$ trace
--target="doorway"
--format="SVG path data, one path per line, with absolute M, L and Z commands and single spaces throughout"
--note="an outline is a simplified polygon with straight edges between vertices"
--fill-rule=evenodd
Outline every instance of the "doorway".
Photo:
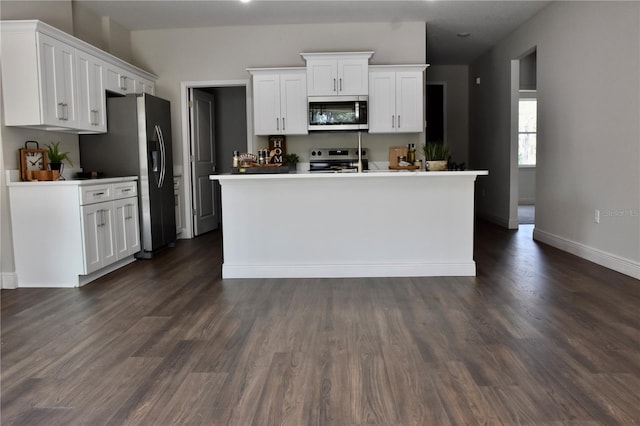
M 426 89 L 426 104 L 425 108 L 426 122 L 426 135 L 425 137 L 426 143 L 439 143 L 446 144 L 446 82 L 437 82 L 427 82 Z
M 233 150 L 246 152 L 250 149 L 252 129 L 250 125 L 251 119 L 247 106 L 251 104 L 248 90 L 249 84 L 248 80 L 240 81 L 219 81 L 182 83 L 183 103 L 182 117 L 183 121 L 183 138 L 184 190 L 182 195 L 184 199 L 184 220 L 183 238 L 191 238 L 220 228 L 222 212 L 219 182 L 208 179 L 210 174 L 231 172 L 231 162 Z
M 510 222 L 515 221 L 516 228 L 522 224 L 535 224 L 536 196 L 537 134 L 538 105 L 537 98 L 537 53 L 535 47 L 516 60 L 512 61 L 512 112 L 511 116 L 512 140 L 512 150 L 515 154 L 512 158 L 512 177 L 511 182 L 512 192 Z

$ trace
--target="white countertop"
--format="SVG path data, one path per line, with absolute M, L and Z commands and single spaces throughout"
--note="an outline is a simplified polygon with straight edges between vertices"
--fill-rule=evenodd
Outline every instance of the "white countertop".
M 8 181 L 6 186 L 41 186 L 45 185 L 50 186 L 81 186 L 105 184 L 118 183 L 134 180 L 138 180 L 138 176 L 128 176 L 124 177 L 103 178 L 93 179 L 72 179 L 53 181 Z
M 210 180 L 241 180 L 245 179 L 260 180 L 283 179 L 332 179 L 341 178 L 350 179 L 373 178 L 387 177 L 400 178 L 418 177 L 423 178 L 446 177 L 488 175 L 488 171 L 484 170 L 448 171 L 435 171 L 431 172 L 421 171 L 406 171 L 384 170 L 371 170 L 360 173 L 314 173 L 306 172 L 286 173 L 264 174 L 230 174 L 210 175 Z

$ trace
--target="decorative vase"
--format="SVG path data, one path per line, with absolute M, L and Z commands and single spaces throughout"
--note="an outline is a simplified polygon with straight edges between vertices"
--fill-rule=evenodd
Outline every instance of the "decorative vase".
M 426 161 L 426 171 L 443 171 L 447 170 L 447 160 L 441 160 L 437 161 Z

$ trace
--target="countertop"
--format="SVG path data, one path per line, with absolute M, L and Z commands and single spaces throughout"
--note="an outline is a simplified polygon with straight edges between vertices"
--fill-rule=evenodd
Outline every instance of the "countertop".
M 488 175 L 488 170 L 446 171 L 405 171 L 383 170 L 370 170 L 359 173 L 316 173 L 304 172 L 273 174 L 222 174 L 209 176 L 211 180 L 261 180 L 284 179 L 337 179 L 335 178 L 348 179 L 377 178 L 385 177 L 400 178 L 413 178 L 417 177 L 424 178 L 465 176 L 473 176 Z
M 41 186 L 45 185 L 50 186 L 82 186 L 106 184 L 117 183 L 134 180 L 138 180 L 138 176 L 128 176 L 124 177 L 103 178 L 91 179 L 72 179 L 53 181 L 8 181 L 6 186 Z

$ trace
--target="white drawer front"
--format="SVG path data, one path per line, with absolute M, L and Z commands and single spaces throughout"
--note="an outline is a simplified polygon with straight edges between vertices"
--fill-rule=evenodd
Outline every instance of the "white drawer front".
M 98 202 L 112 200 L 113 198 L 113 189 L 112 185 L 107 184 L 105 185 L 100 185 L 80 186 L 80 204 L 83 205 L 90 204 Z
M 137 181 L 128 181 L 130 182 L 125 182 L 113 184 L 114 195 L 114 199 L 118 199 L 130 197 L 137 196 Z

